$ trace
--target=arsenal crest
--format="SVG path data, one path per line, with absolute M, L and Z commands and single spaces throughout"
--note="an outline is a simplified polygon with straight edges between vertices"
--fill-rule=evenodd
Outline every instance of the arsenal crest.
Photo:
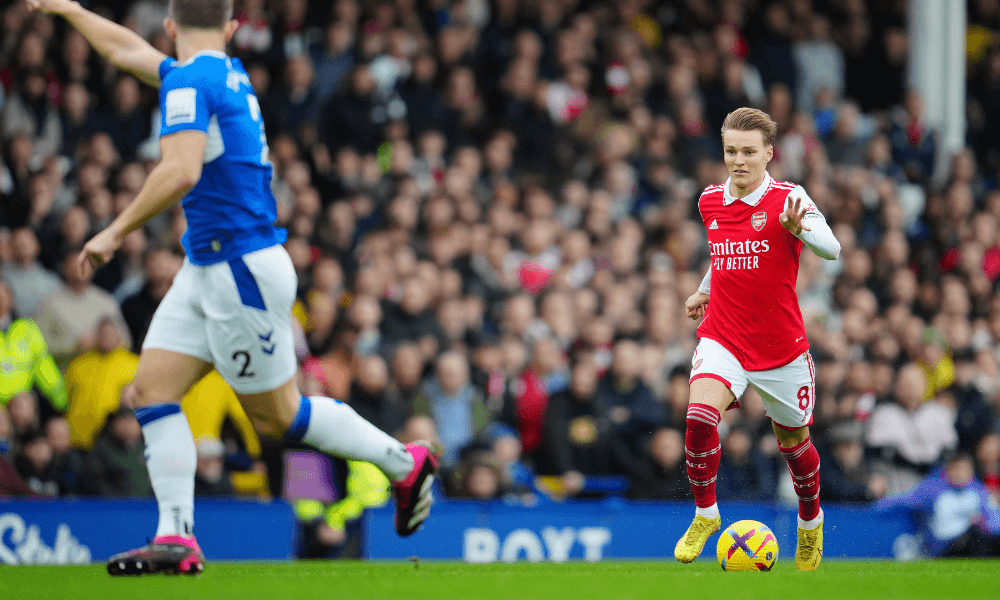
M 752 215 L 751 224 L 756 231 L 760 231 L 766 223 L 767 216 L 767 212 L 759 212 Z

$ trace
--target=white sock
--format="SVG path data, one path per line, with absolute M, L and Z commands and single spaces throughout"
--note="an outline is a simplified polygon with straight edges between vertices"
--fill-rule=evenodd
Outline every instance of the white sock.
M 717 503 L 713 503 L 710 507 L 702 508 L 696 506 L 696 515 L 704 517 L 709 519 L 713 519 L 719 516 L 720 512 Z
M 142 427 L 145 443 L 145 453 L 147 468 L 159 508 L 159 520 L 156 537 L 170 535 L 193 536 L 194 488 L 194 479 L 196 468 L 196 452 L 193 438 L 188 421 L 179 404 L 162 404 L 136 409 L 136 415 Z
M 821 509 L 818 515 L 812 519 L 807 521 L 802 519 L 801 516 L 797 517 L 798 527 L 802 529 L 814 529 L 820 526 L 823 522 L 824 513 Z
M 403 481 L 414 469 L 413 457 L 402 444 L 360 416 L 348 405 L 326 397 L 314 396 L 302 399 L 298 415 L 289 430 L 288 437 L 311 445 L 322 451 L 347 459 L 370 462 L 382 470 L 391 481 Z

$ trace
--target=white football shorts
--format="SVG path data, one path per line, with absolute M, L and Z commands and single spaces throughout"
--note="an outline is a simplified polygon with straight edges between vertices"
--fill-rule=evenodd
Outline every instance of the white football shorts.
M 252 394 L 276 389 L 293 377 L 296 367 L 291 326 L 291 312 L 297 290 L 297 276 L 289 256 L 281 245 L 274 245 L 231 260 L 207 266 L 196 266 L 186 259 L 169 290 L 156 310 L 142 348 L 158 348 L 193 356 L 211 363 L 237 393 Z
M 748 371 L 744 369 L 734 355 L 718 342 L 704 337 L 699 340 L 692 362 L 691 381 L 705 377 L 713 378 L 725 384 L 737 398 L 737 403 L 749 384 L 759 392 L 768 415 L 776 423 L 786 429 L 794 429 L 811 424 L 815 397 L 815 368 L 810 352 L 805 352 L 788 364 L 778 368 L 760 371 Z

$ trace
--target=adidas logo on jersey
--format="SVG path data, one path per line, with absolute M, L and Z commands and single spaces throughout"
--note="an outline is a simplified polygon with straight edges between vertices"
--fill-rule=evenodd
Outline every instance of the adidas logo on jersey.
M 719 227 L 716 220 L 714 218 L 710 226 L 709 225 L 709 229 L 718 229 Z

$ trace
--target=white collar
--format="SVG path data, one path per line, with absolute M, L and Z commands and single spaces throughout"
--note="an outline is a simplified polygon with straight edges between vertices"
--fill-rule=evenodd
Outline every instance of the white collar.
M 752 206 L 756 206 L 769 187 L 772 181 L 771 175 L 765 170 L 765 176 L 760 186 L 747 196 L 739 199 L 748 205 Z M 724 205 L 728 206 L 737 200 L 730 192 L 731 177 L 727 179 L 724 188 Z
M 182 66 L 187 65 L 191 63 L 197 58 L 201 56 L 209 56 L 222 59 L 229 59 L 228 55 L 224 52 L 211 50 L 202 50 L 192 55 L 188 60 L 184 62 Z

